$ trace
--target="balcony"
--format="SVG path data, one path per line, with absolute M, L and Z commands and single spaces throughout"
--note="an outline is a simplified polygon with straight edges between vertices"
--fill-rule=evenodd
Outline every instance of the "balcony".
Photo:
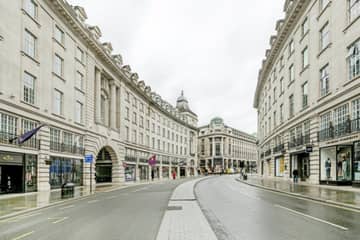
M 293 148 L 305 145 L 310 143 L 310 134 L 308 134 L 304 136 L 301 136 L 292 140 L 293 141 L 289 142 L 289 148 Z
M 0 131 L 0 144 L 5 144 L 14 146 L 19 147 L 27 148 L 36 149 L 38 150 L 40 147 L 40 140 L 37 139 L 36 136 L 34 136 L 25 142 L 21 144 L 19 144 L 18 139 L 14 139 L 14 138 L 18 135 L 14 135 L 16 134 Z M 11 141 L 13 139 L 15 140 Z
M 348 120 L 343 123 L 334 126 L 330 125 L 330 127 L 323 129 L 318 132 L 318 137 L 319 141 L 324 141 L 332 139 L 339 137 L 345 136 L 352 133 L 360 132 L 360 118 L 356 118 L 358 119 Z
M 130 162 L 136 162 L 136 160 L 137 160 L 135 156 L 125 156 L 125 161 Z
M 270 148 L 269 150 L 265 151 L 264 155 L 266 156 L 264 157 L 270 156 L 272 152 Z
M 273 153 L 277 153 L 285 151 L 285 144 L 281 144 L 277 145 L 277 146 L 273 148 Z
M 51 151 L 67 153 L 82 155 L 86 154 L 85 153 L 85 149 L 82 147 L 75 145 L 70 145 L 62 143 L 56 142 L 50 142 L 50 149 Z

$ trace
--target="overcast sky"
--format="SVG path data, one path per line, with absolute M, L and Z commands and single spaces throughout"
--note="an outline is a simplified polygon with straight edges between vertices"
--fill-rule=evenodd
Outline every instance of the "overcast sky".
M 253 108 L 253 98 L 257 80 L 257 74 L 269 43 L 270 36 L 275 33 L 275 25 L 277 20 L 283 17 L 283 0 L 160 0 L 68 0 L 73 5 L 83 6 L 88 16 L 87 24 L 99 26 L 102 32 L 101 42 L 110 41 L 114 49 L 113 53 L 119 53 L 123 56 L 124 64 L 129 64 L 133 72 L 137 72 L 142 80 L 165 99 L 174 105 L 183 88 L 191 108 L 199 117 L 199 126 L 207 124 L 215 115 L 223 118 L 226 124 L 249 133 L 254 133 L 257 129 L 257 117 L 256 112 Z

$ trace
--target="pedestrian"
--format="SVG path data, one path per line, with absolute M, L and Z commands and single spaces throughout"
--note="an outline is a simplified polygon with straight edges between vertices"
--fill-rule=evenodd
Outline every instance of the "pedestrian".
M 294 169 L 293 172 L 293 182 L 296 183 L 298 182 L 298 174 L 299 174 L 297 169 Z
M 174 170 L 172 173 L 173 180 L 177 179 L 176 178 L 176 172 Z
M 151 176 L 153 182 L 154 180 L 154 170 L 151 170 Z

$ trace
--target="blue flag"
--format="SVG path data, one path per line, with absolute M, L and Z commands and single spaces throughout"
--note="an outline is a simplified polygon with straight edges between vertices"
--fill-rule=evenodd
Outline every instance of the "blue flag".
M 31 130 L 26 132 L 19 137 L 18 139 L 18 143 L 21 144 L 27 141 L 28 140 L 40 130 L 40 128 L 44 126 L 44 124 L 41 125 Z

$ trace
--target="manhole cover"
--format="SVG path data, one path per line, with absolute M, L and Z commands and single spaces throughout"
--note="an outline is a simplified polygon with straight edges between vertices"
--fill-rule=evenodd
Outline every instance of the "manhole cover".
M 182 206 L 169 206 L 168 205 L 167 210 L 171 211 L 178 210 L 182 210 Z

